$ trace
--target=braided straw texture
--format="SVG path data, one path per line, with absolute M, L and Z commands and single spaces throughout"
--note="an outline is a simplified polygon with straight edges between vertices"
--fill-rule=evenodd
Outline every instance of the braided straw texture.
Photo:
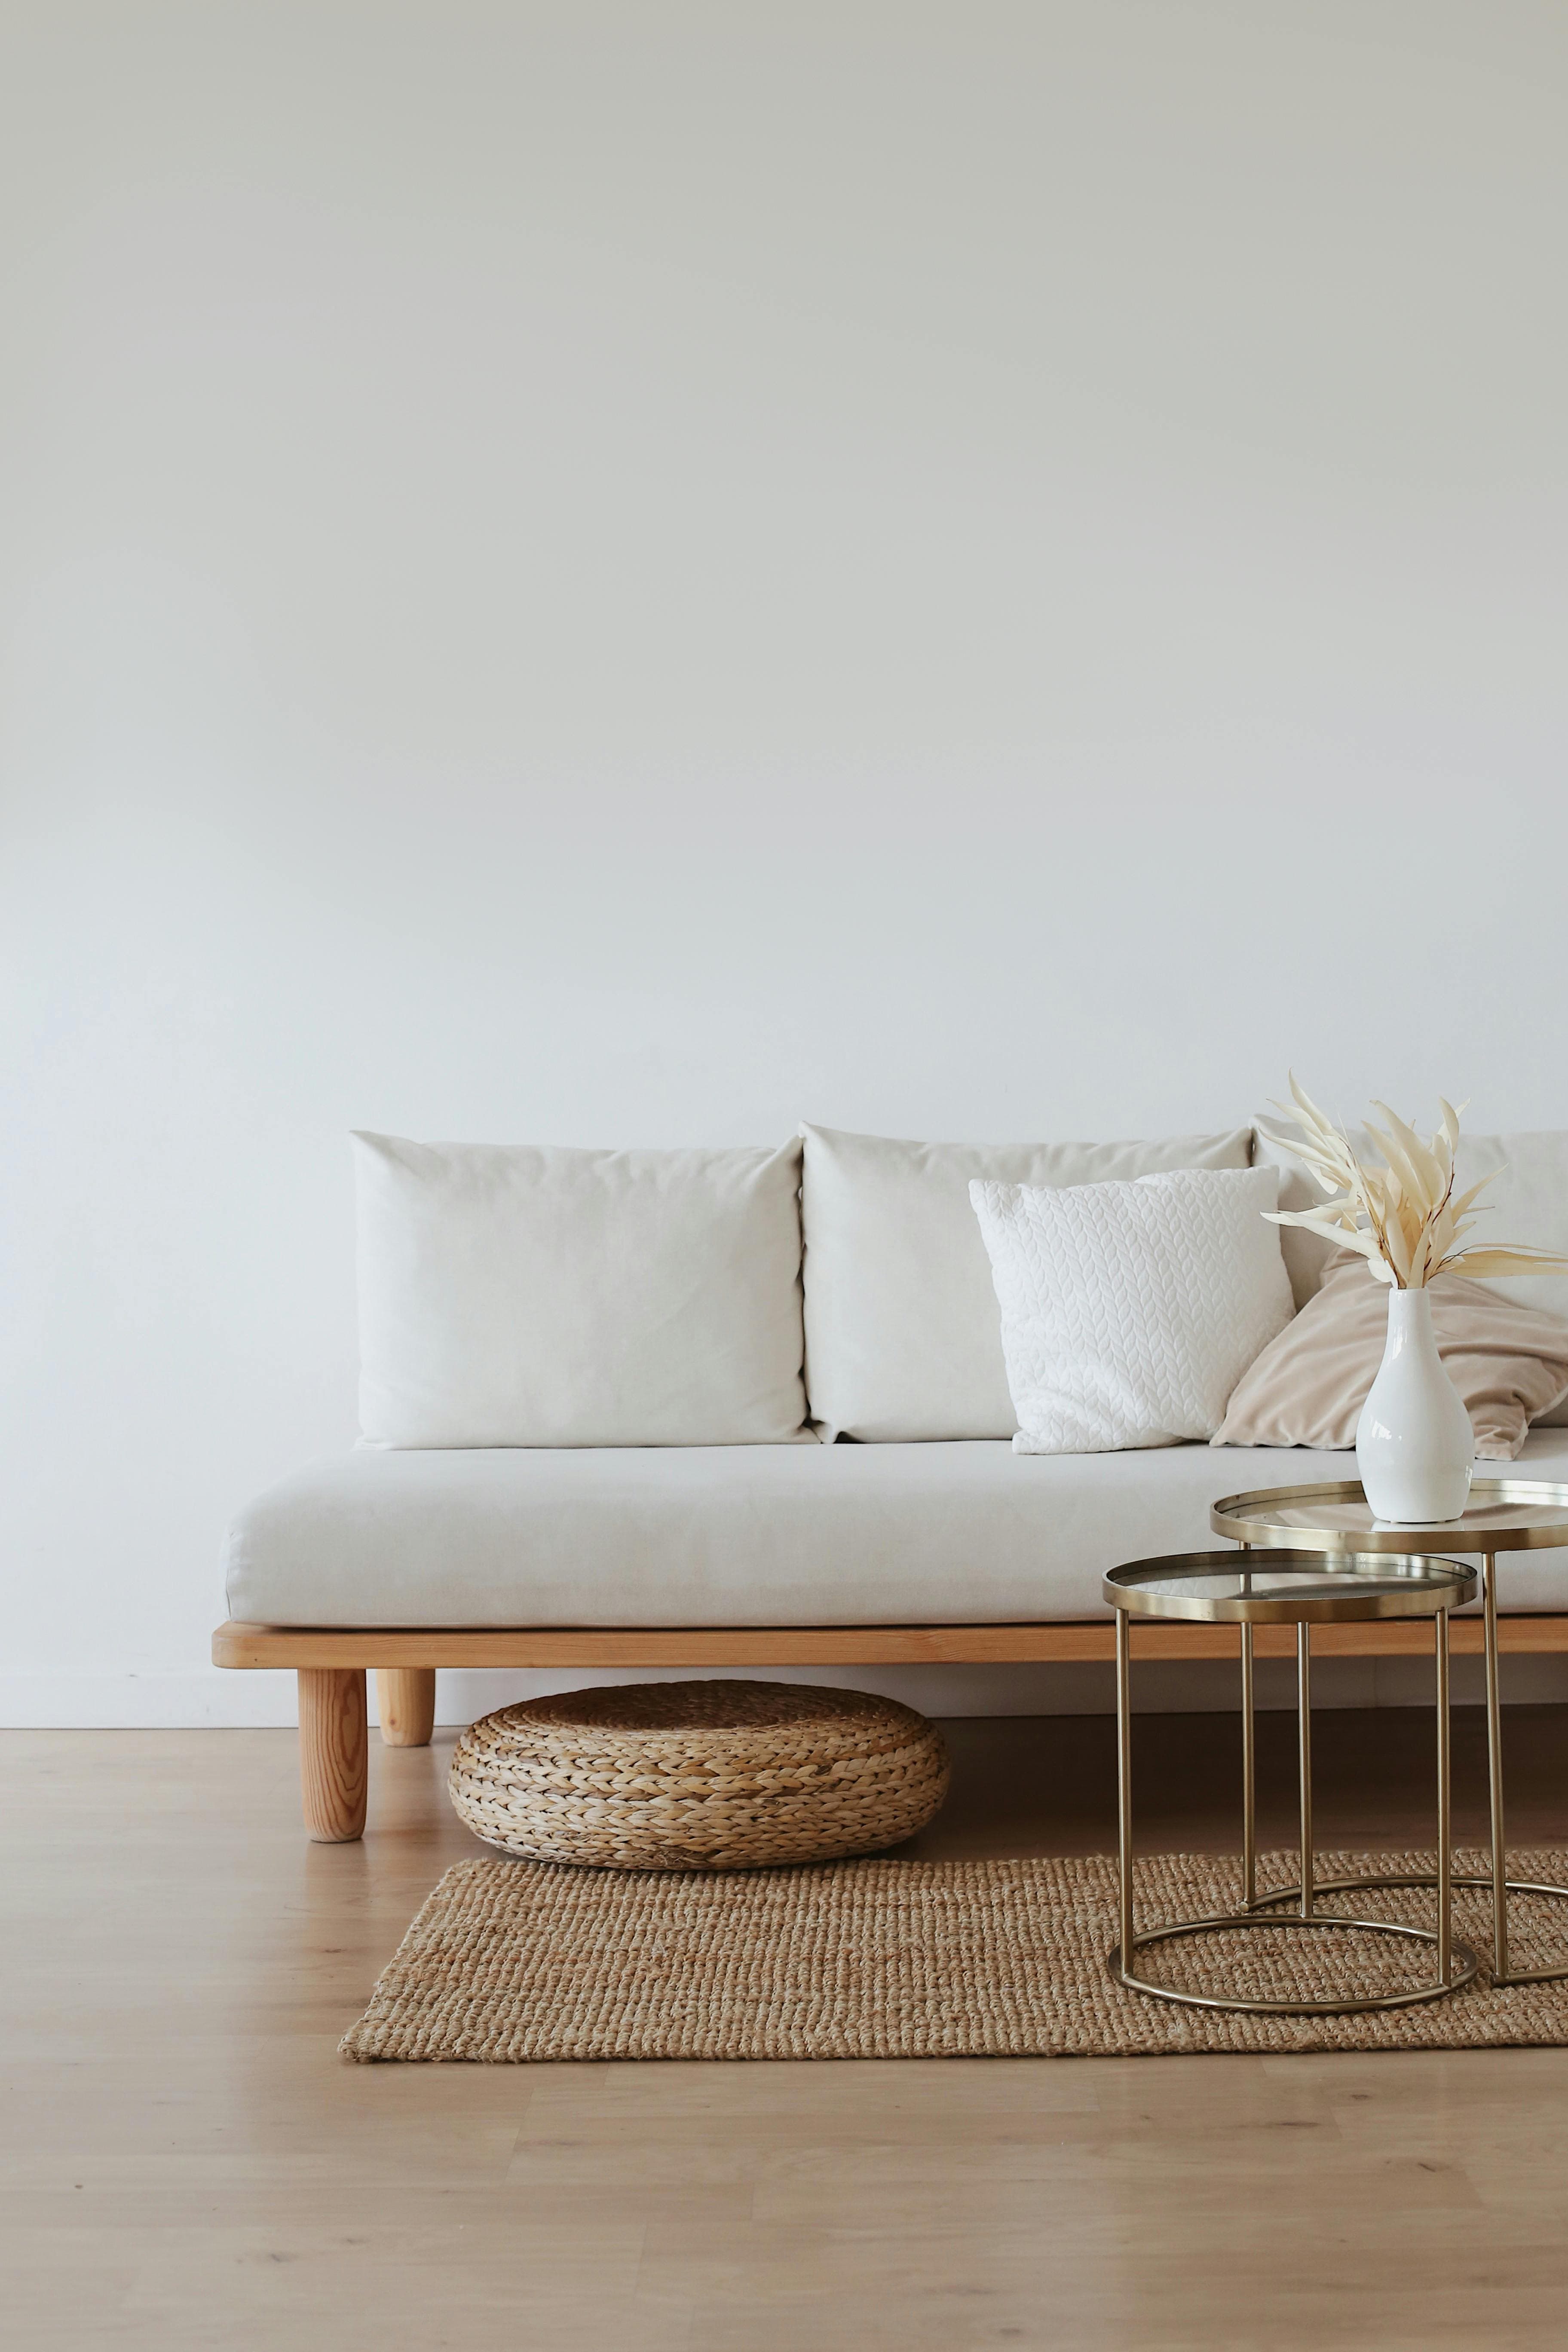
M 1402 2011 L 1319 2018 L 1257 2017 L 1186 2010 L 1122 1990 L 1110 1980 L 1105 1956 L 1116 1935 L 1116 1864 L 1100 1857 L 1075 1860 L 865 1861 L 797 1870 L 692 1875 L 597 1872 L 482 1858 L 452 1866 L 425 1904 L 341 2050 L 351 2059 L 506 2062 L 633 2059 L 712 2060 L 1383 2050 L 1568 2044 L 1568 1983 L 1492 1988 L 1485 1977 L 1456 1995 Z M 1430 1966 L 1429 1952 L 1348 1930 L 1343 1933 L 1215 1935 L 1157 1948 L 1160 1973 L 1268 1997 L 1300 1998 L 1418 1983 Z M 1137 1864 L 1140 1925 L 1228 1907 L 1237 1897 L 1237 1865 L 1212 1856 L 1164 1855 Z M 1563 1905 L 1519 1895 L 1511 1905 L 1517 1966 L 1548 1965 L 1563 1934 Z M 1358 1895 L 1363 1914 L 1431 1925 L 1429 1891 Z M 1323 1874 L 1433 1867 L 1432 1854 L 1323 1854 Z M 1456 1889 L 1456 1927 L 1485 1961 L 1489 1949 L 1488 1894 Z M 1568 1855 L 1515 1851 L 1510 1859 L 1520 1876 L 1566 1880 Z M 1263 1857 L 1264 1884 L 1287 1884 L 1294 1858 Z M 1484 1856 L 1459 1854 L 1457 1868 L 1480 1870 Z
M 714 1679 L 588 1690 L 531 1701 L 486 1716 L 461 1735 L 454 1756 L 448 1785 L 457 1813 L 478 1836 L 520 1857 L 627 1870 L 723 1871 L 823 1861 L 876 1851 L 910 1837 L 931 1819 L 946 1796 L 950 1774 L 944 1744 L 935 1727 L 910 1707 L 862 1692 Z

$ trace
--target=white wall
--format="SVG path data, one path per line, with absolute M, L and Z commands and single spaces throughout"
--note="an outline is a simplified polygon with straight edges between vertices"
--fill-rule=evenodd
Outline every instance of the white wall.
M 244 1721 L 286 1716 L 288 1684 L 205 1668 L 224 1518 L 252 1489 L 354 1432 L 349 1126 L 437 1136 L 654 1145 L 782 1138 L 800 1117 L 905 1134 L 1096 1136 L 1240 1121 L 1296 1066 L 1335 1104 L 1468 1094 L 1480 1127 L 1566 1125 L 1568 327 L 1568 16 L 1553 5 L 1264 0 L 473 4 L 475 0 L 14 0 L 0 20 L 0 625 L 4 625 L 3 1371 L 5 1709 L 17 1721 Z

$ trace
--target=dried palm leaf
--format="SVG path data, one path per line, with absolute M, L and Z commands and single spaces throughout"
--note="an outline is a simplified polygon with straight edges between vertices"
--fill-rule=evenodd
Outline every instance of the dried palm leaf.
M 1374 1278 L 1398 1288 L 1420 1288 L 1447 1270 L 1490 1279 L 1531 1273 L 1568 1275 L 1568 1256 L 1514 1245 L 1459 1247 L 1463 1236 L 1488 1210 L 1474 1205 L 1498 1170 L 1454 1199 L 1455 1160 L 1460 1132 L 1459 1111 L 1440 1097 L 1441 1126 L 1425 1139 L 1384 1103 L 1374 1103 L 1387 1127 L 1368 1126 L 1368 1132 L 1383 1154 L 1384 1166 L 1368 1165 L 1359 1160 L 1346 1135 L 1311 1100 L 1291 1072 L 1289 1085 L 1294 1109 L 1274 1103 L 1295 1133 L 1258 1124 L 1266 1139 L 1302 1162 L 1329 1198 L 1316 1210 L 1270 1213 L 1269 1222 L 1305 1228 L 1364 1257 Z

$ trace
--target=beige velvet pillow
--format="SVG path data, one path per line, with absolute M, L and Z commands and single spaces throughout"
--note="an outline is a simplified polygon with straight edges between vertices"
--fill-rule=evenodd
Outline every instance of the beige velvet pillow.
M 1339 1251 L 1329 1263 L 1317 1293 L 1254 1361 L 1233 1392 L 1213 1444 L 1347 1449 L 1354 1445 L 1357 1422 L 1383 1355 L 1387 1322 L 1387 1292 L 1356 1255 Z M 1504 1297 L 1476 1281 L 1447 1274 L 1431 1285 L 1434 1331 L 1444 1365 L 1471 1415 L 1479 1458 L 1511 1461 L 1521 1450 L 1530 1423 L 1568 1396 L 1568 1323 Z

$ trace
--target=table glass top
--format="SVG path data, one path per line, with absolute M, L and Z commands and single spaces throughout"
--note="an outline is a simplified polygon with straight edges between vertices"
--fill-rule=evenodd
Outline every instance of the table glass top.
M 1476 1596 L 1477 1575 L 1457 1562 L 1429 1557 L 1338 1554 L 1331 1566 L 1321 1558 L 1297 1551 L 1256 1550 L 1241 1556 L 1227 1552 L 1176 1555 L 1130 1563 L 1106 1574 L 1103 1597 L 1119 1610 L 1140 1615 L 1200 1617 L 1211 1621 L 1278 1622 L 1422 1614 L 1460 1606 Z
M 1289 1545 L 1318 1543 L 1326 1549 L 1417 1552 L 1430 1549 L 1466 1553 L 1568 1544 L 1568 1486 L 1541 1481 L 1504 1478 L 1474 1481 L 1466 1512 L 1458 1520 L 1417 1526 L 1380 1522 L 1370 1510 L 1358 1481 L 1258 1490 L 1226 1497 L 1213 1507 L 1211 1524 L 1215 1532 L 1237 1540 Z

